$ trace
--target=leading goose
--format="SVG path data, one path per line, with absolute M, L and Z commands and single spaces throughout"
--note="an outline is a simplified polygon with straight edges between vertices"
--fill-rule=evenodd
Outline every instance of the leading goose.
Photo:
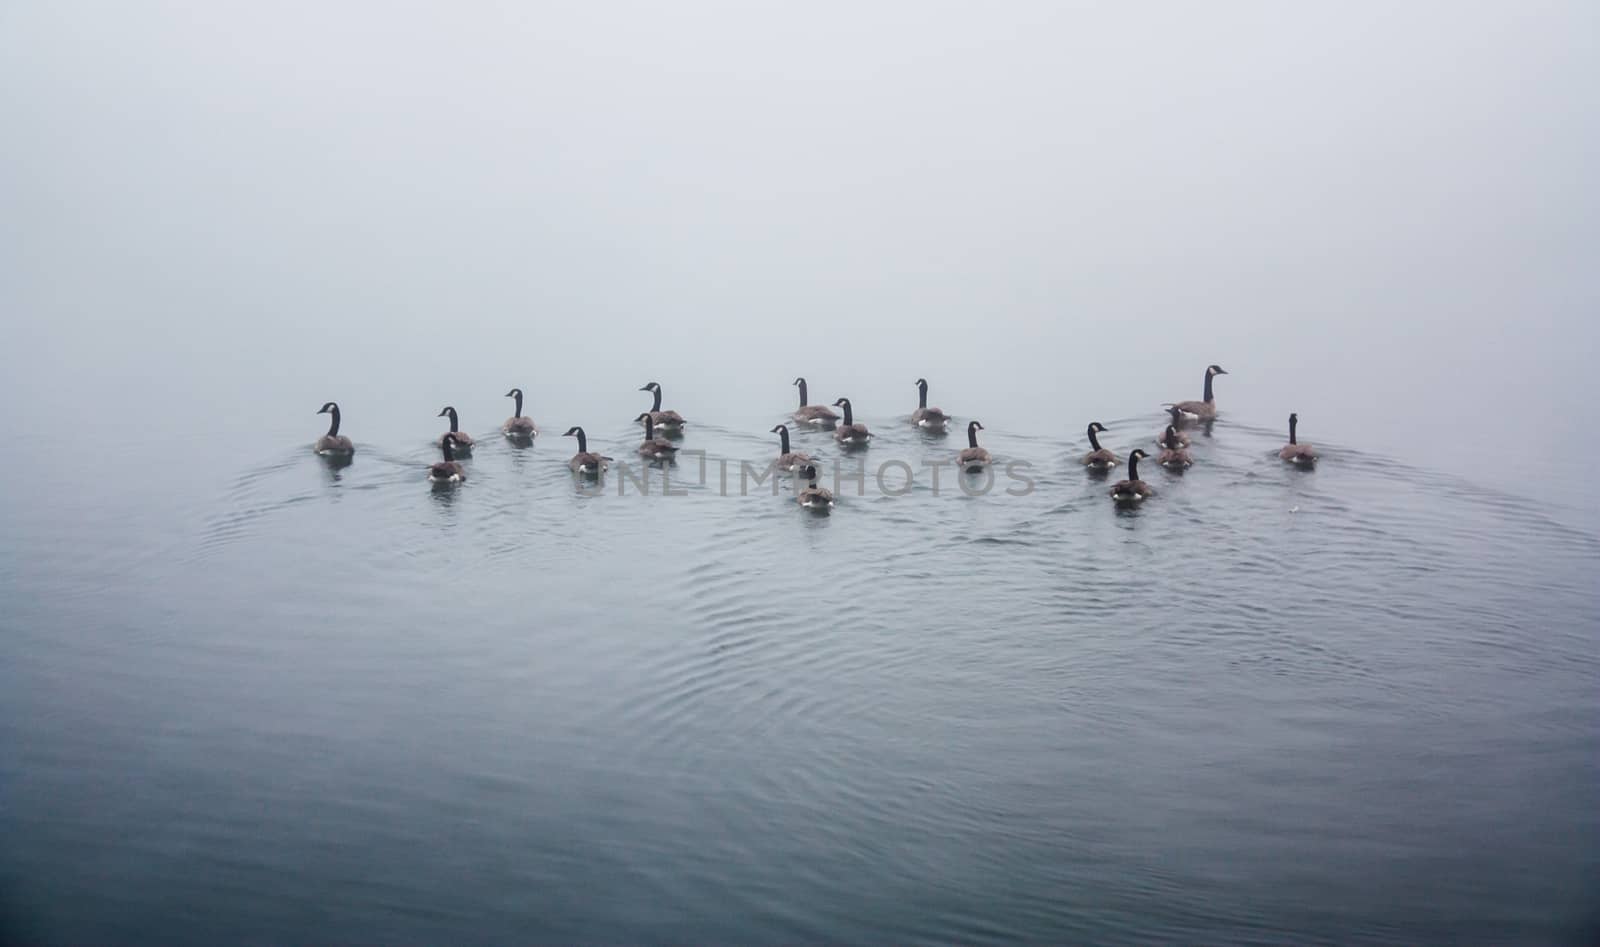
M 514 388 L 506 393 L 506 397 L 514 398 L 514 415 L 505 421 L 501 429 L 504 435 L 509 438 L 520 439 L 531 439 L 537 436 L 538 428 L 532 419 L 522 415 L 524 395 L 520 388 Z
M 1175 408 L 1188 422 L 1211 421 L 1218 416 L 1213 391 L 1213 377 L 1229 373 L 1214 363 L 1206 369 L 1204 378 L 1203 397 L 1201 401 L 1184 401 L 1173 404 L 1169 408 Z
M 1115 484 L 1108 493 L 1114 502 L 1121 504 L 1136 504 L 1155 494 L 1154 490 L 1146 483 L 1138 478 L 1137 462 L 1148 456 L 1142 449 L 1135 449 L 1128 455 L 1129 477 Z
M 778 424 L 772 429 L 772 433 L 777 433 L 780 437 L 780 454 L 774 462 L 775 468 L 788 472 L 795 472 L 802 466 L 811 462 L 812 458 L 807 453 L 791 451 L 788 427 L 783 424 Z
M 864 424 L 854 423 L 852 406 L 849 398 L 840 398 L 833 404 L 843 410 L 843 421 L 835 428 L 834 437 L 842 444 L 848 446 L 865 446 L 872 435 Z
M 797 421 L 818 426 L 831 426 L 838 420 L 838 415 L 829 407 L 821 405 L 808 405 L 807 384 L 805 377 L 797 377 L 793 383 L 799 389 L 799 406 L 793 416 Z
M 950 420 L 949 416 L 938 407 L 931 407 L 927 406 L 928 388 L 928 383 L 925 379 L 919 378 L 914 382 L 919 391 L 919 406 L 911 416 L 912 422 L 923 428 L 936 431 L 943 431 Z
M 1280 449 L 1279 455 L 1280 459 L 1304 467 L 1314 465 L 1317 460 L 1318 456 L 1312 445 L 1298 442 L 1296 435 L 1298 417 L 1297 413 L 1290 413 L 1289 418 L 1289 443 Z
M 574 473 L 597 476 L 606 470 L 611 458 L 587 450 L 586 434 L 581 427 L 573 426 L 563 436 L 577 437 L 578 451 L 569 461 L 569 466 Z
M 964 471 L 976 471 L 980 470 L 991 462 L 991 456 L 989 452 L 978 445 L 977 436 L 977 431 L 985 428 L 978 420 L 972 420 L 968 426 L 969 446 L 961 451 L 958 456 L 958 465 Z
M 430 466 L 427 480 L 435 484 L 449 484 L 463 482 L 466 478 L 465 468 L 456 461 L 453 448 L 457 445 L 457 436 L 447 432 L 441 439 L 440 444 L 444 459 Z
M 330 428 L 327 433 L 316 441 L 313 446 L 315 453 L 326 456 L 352 455 L 354 450 L 353 442 L 346 436 L 339 434 L 341 419 L 339 406 L 331 401 L 324 404 L 316 414 L 331 414 Z
M 645 427 L 644 439 L 637 449 L 639 456 L 647 460 L 672 460 L 679 449 L 665 439 L 655 435 L 653 419 L 648 411 L 640 415 L 635 419 L 636 423 L 642 422 Z
M 651 419 L 657 427 L 661 428 L 666 432 L 680 432 L 687 422 L 676 410 L 662 410 L 662 390 L 659 383 L 652 381 L 638 390 L 643 391 L 650 391 L 653 395 L 653 406 L 650 412 Z
M 815 466 L 808 463 L 800 467 L 796 473 L 802 485 L 797 494 L 797 501 L 800 506 L 818 512 L 826 512 L 836 505 L 831 491 L 816 485 L 817 473 Z
M 450 425 L 450 430 L 439 438 L 439 443 L 443 444 L 445 436 L 454 436 L 455 445 L 461 452 L 466 453 L 471 451 L 474 444 L 473 437 L 459 430 L 459 424 L 458 413 L 454 407 L 447 406 L 439 412 L 438 417 L 448 417 Z
M 1097 435 L 1109 431 L 1099 422 L 1091 422 L 1087 428 L 1087 436 L 1092 448 L 1082 459 L 1082 464 L 1090 470 L 1104 472 L 1118 465 L 1121 461 L 1114 453 L 1100 445 Z

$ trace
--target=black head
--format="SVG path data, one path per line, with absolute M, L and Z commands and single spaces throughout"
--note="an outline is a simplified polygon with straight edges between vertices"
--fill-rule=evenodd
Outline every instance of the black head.
M 771 433 L 787 433 L 787 428 L 785 424 L 777 424 L 771 431 Z
M 520 398 L 524 395 L 520 388 L 513 388 L 505 394 L 505 397 L 514 398 Z
M 563 436 L 579 436 L 583 434 L 583 429 L 575 425 L 565 432 Z
M 841 397 L 833 403 L 834 406 L 839 407 L 846 407 L 850 405 L 850 399 Z
M 458 441 L 456 437 L 453 433 L 446 433 L 442 439 L 442 444 L 452 448 L 458 445 Z
M 456 412 L 452 406 L 446 406 L 438 413 L 437 417 L 446 417 L 454 415 Z
M 1172 418 L 1175 423 L 1181 419 L 1182 412 L 1181 408 L 1176 405 L 1171 405 L 1166 408 L 1166 410 Z
M 333 413 L 339 410 L 338 405 L 334 402 L 331 401 L 324 404 L 316 413 L 321 414 Z
M 797 386 L 802 385 L 807 383 L 804 377 L 797 377 L 792 383 L 793 386 Z
M 634 419 L 634 423 L 639 423 L 649 421 L 651 420 L 651 416 L 649 412 L 643 412 Z
M 1206 374 L 1209 376 L 1213 376 L 1217 375 L 1228 374 L 1226 370 L 1222 369 L 1219 365 L 1213 364 L 1208 367 Z
M 656 382 L 652 381 L 639 389 L 641 391 L 649 391 L 654 392 L 660 390 L 660 385 Z
M 1108 429 L 1103 426 L 1100 422 L 1092 422 L 1089 426 L 1089 431 L 1096 434 L 1108 432 Z
M 1289 421 L 1290 425 L 1295 425 L 1298 421 L 1298 417 L 1297 413 L 1291 413 L 1289 416 Z
M 920 378 L 915 381 L 915 386 L 921 389 L 925 389 L 928 387 L 928 383 L 924 378 Z
M 1137 460 L 1146 458 L 1148 456 L 1144 450 L 1135 448 L 1129 455 L 1130 460 Z
M 979 420 L 972 420 L 968 426 L 970 431 L 982 430 L 985 429 Z
M 1167 425 L 1164 433 L 1167 439 L 1171 440 L 1177 438 L 1178 434 L 1177 428 L 1173 425 Z

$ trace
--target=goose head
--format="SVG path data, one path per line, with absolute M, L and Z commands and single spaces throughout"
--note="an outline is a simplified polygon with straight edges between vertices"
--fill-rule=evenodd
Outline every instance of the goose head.
M 1206 374 L 1209 378 L 1218 375 L 1228 374 L 1227 370 L 1222 369 L 1219 365 L 1213 364 L 1206 369 Z
M 637 390 L 641 391 L 657 392 L 661 389 L 659 383 L 652 381 Z
M 505 394 L 505 397 L 512 398 L 519 398 L 523 397 L 523 391 L 519 388 L 513 388 Z
M 319 414 L 327 414 L 336 412 L 339 410 L 338 405 L 334 402 L 331 401 L 324 404 L 316 413 Z

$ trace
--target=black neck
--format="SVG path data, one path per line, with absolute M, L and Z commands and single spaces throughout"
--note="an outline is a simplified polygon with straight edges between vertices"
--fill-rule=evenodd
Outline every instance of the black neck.
M 1203 402 L 1208 403 L 1213 401 L 1213 374 L 1208 370 L 1205 376 L 1203 394 Z
M 919 391 L 919 408 L 927 408 L 927 384 L 918 385 Z
M 975 448 L 978 447 L 977 433 L 978 427 L 975 421 L 969 424 L 968 432 L 969 436 L 969 447 Z
M 523 401 L 523 394 L 519 391 L 514 394 L 514 402 L 515 406 L 514 417 L 520 418 L 522 415 Z
M 1297 418 L 1291 417 L 1289 421 L 1289 443 L 1293 445 L 1297 444 L 1296 436 Z
M 338 435 L 340 424 L 340 412 L 339 408 L 335 406 L 330 411 L 331 418 L 328 436 L 332 437 Z
M 446 438 L 441 443 L 444 461 L 449 462 L 453 461 L 453 449 L 454 441 L 450 438 Z
M 661 410 L 662 402 L 662 390 L 658 387 L 653 390 L 653 405 L 652 412 L 658 412 Z
M 654 423 L 651 414 L 646 414 L 644 418 L 645 428 L 644 440 L 649 441 L 654 440 Z
M 578 443 L 579 453 L 583 453 L 587 452 L 585 432 L 579 429 L 574 433 Z
M 799 402 L 801 409 L 807 406 L 807 382 L 802 378 L 797 381 L 799 392 Z
M 843 413 L 843 424 L 847 427 L 853 424 L 852 408 L 850 402 L 847 400 L 840 406 Z
M 778 431 L 780 438 L 781 449 L 780 453 L 785 454 L 790 453 L 790 441 L 788 431 L 786 427 L 780 427 Z
M 1128 480 L 1138 480 L 1137 466 L 1138 456 L 1130 455 L 1128 459 Z
M 455 433 L 459 432 L 458 413 L 452 408 L 446 412 L 450 422 L 450 432 Z
M 1102 449 L 1097 437 L 1096 431 L 1092 424 L 1088 429 L 1088 438 L 1093 450 L 1097 451 Z

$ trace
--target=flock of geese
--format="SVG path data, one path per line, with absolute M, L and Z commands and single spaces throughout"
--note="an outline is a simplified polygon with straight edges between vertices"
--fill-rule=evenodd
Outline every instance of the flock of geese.
M 1155 440 L 1160 452 L 1154 461 L 1163 468 L 1180 472 L 1193 464 L 1187 427 L 1210 424 L 1218 417 L 1213 385 L 1215 377 L 1229 373 L 1214 363 L 1205 369 L 1202 399 L 1165 404 L 1170 420 Z M 855 420 L 850 399 L 841 397 L 830 406 L 809 403 L 806 379 L 795 378 L 799 401 L 792 420 L 809 428 L 829 430 L 842 448 L 864 448 L 873 436 L 866 425 Z M 634 420 L 643 426 L 643 438 L 635 452 L 646 462 L 671 462 L 679 449 L 670 439 L 682 437 L 687 421 L 677 411 L 662 409 L 662 387 L 653 380 L 638 390 L 652 394 L 653 405 Z M 820 512 L 834 507 L 833 493 L 817 485 L 817 469 L 810 455 L 791 449 L 789 425 L 779 424 L 770 430 L 779 436 L 779 454 L 773 465 L 796 478 L 798 505 Z M 460 430 L 458 410 L 448 405 L 437 416 L 448 419 L 449 429 L 437 439 L 444 458 L 428 467 L 427 481 L 442 487 L 466 481 L 468 473 L 456 456 L 470 454 L 475 442 L 471 435 Z M 1156 494 L 1152 487 L 1138 476 L 1138 462 L 1151 456 L 1136 448 L 1126 457 L 1128 477 L 1113 484 L 1108 496 L 1118 505 L 1135 505 Z M 334 460 L 348 460 L 356 449 L 349 437 L 340 433 L 341 415 L 338 403 L 329 401 L 316 413 L 331 415 L 329 431 L 312 445 L 316 453 Z M 563 435 L 576 438 L 577 450 L 568 463 L 572 473 L 582 477 L 598 478 L 615 458 L 589 450 L 583 427 L 572 426 Z M 1086 429 L 1091 449 L 1080 461 L 1088 472 L 1104 475 L 1122 463 L 1122 458 L 1099 443 L 1098 435 L 1109 432 L 1100 422 L 1091 422 Z M 918 406 L 909 418 L 914 425 L 929 432 L 946 432 L 953 418 L 939 407 L 928 405 L 928 382 L 920 377 L 915 383 L 919 393 Z M 514 400 L 514 413 L 499 429 L 506 438 L 526 445 L 539 435 L 539 427 L 523 413 L 524 395 L 519 387 L 505 393 Z M 977 433 L 985 427 L 974 419 L 967 424 L 968 446 L 957 454 L 956 465 L 964 471 L 981 471 L 993 461 L 989 451 L 979 445 Z M 1298 415 L 1291 413 L 1288 420 L 1289 439 L 1279 452 L 1280 460 L 1303 468 L 1314 465 L 1318 456 L 1313 447 L 1297 440 Z

